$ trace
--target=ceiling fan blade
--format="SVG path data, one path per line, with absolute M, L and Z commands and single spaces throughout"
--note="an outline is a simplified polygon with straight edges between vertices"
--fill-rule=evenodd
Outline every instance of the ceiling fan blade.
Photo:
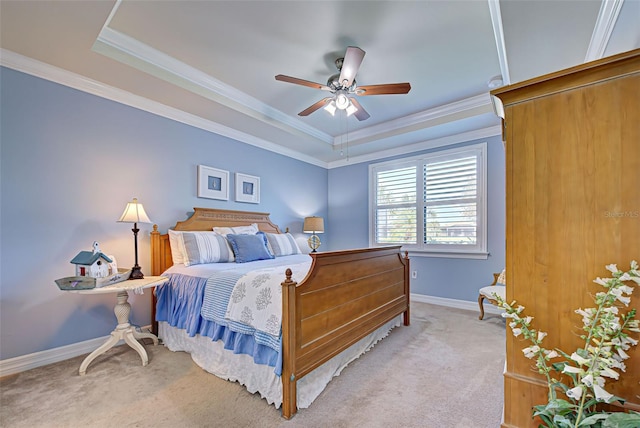
M 309 87 L 317 89 L 330 91 L 330 87 L 314 82 L 280 74 L 275 76 L 275 80 L 291 83 Z
M 412 86 L 408 83 L 394 83 L 392 84 L 386 84 L 372 85 L 358 86 L 356 90 L 356 94 L 360 96 L 374 95 L 389 94 L 405 94 L 409 92 Z
M 354 114 L 359 121 L 362 121 L 367 119 L 371 116 L 369 114 L 355 98 L 350 98 L 350 99 L 352 103 L 357 109 L 357 110 Z
M 310 114 L 323 107 L 333 99 L 331 97 L 327 97 L 315 103 L 306 109 L 297 114 L 300 116 L 307 116 Z
M 339 81 L 346 89 L 351 86 L 360 67 L 366 52 L 357 47 L 351 46 L 347 48 L 341 70 Z

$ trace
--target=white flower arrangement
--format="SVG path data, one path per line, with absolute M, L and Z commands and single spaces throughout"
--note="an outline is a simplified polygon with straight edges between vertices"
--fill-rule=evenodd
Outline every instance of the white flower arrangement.
M 612 273 L 612 278 L 597 278 L 593 281 L 607 290 L 596 293 L 594 300 L 597 307 L 575 310 L 582 318 L 584 334 L 580 336 L 586 343 L 570 355 L 559 349 L 545 349 L 541 344 L 547 334 L 532 328 L 533 317 L 523 315 L 524 307 L 513 302 L 508 304 L 498 296 L 494 295 L 499 304 L 506 312 L 501 315 L 509 320 L 509 326 L 515 337 L 521 336 L 532 344 L 522 350 L 526 358 L 535 359 L 538 372 L 546 377 L 548 388 L 548 403 L 534 407 L 533 417 L 539 416 L 547 428 L 582 427 L 640 427 L 640 412 L 606 412 L 598 409 L 596 404 L 618 402 L 624 405 L 624 399 L 607 392 L 605 388 L 606 378 L 617 380 L 626 368 L 624 361 L 630 357 L 626 352 L 639 341 L 631 337 L 628 333 L 640 333 L 640 321 L 635 319 L 636 310 L 632 309 L 625 313 L 620 310 L 621 304 L 628 307 L 634 287 L 624 283 L 633 282 L 640 285 L 640 273 L 638 264 L 634 259 L 628 272 L 620 271 L 614 263 L 605 267 Z M 565 379 L 570 379 L 572 384 L 568 385 L 552 377 L 552 371 L 566 374 Z M 558 389 L 562 391 L 568 400 L 557 396 Z M 560 357 L 564 357 L 565 361 L 551 362 Z

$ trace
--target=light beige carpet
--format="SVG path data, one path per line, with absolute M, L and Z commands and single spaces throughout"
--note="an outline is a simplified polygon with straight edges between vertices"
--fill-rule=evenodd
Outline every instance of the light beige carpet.
M 83 356 L 0 379 L 0 427 L 7 427 L 363 427 L 494 428 L 500 425 L 502 408 L 505 324 L 499 316 L 487 315 L 484 321 L 477 320 L 478 313 L 413 302 L 411 326 L 396 328 L 370 351 L 347 367 L 308 409 L 303 409 L 289 421 L 282 419 L 279 411 L 258 396 L 250 394 L 239 384 L 222 380 L 201 370 L 185 352 L 172 353 L 162 346 L 144 345 L 150 356 L 150 364 L 143 368 L 138 354 L 127 346 L 116 347 L 94 361 L 82 377 L 77 374 Z

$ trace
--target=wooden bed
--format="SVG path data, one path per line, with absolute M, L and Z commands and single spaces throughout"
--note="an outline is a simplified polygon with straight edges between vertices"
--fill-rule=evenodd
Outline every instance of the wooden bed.
M 410 325 L 409 259 L 407 253 L 402 256 L 399 245 L 377 248 L 311 253 L 312 261 L 308 275 L 298 283 L 292 281 L 290 268 L 283 279 L 283 305 L 282 328 L 283 361 L 282 374 L 283 393 L 282 416 L 288 419 L 297 412 L 296 384 L 299 379 L 389 321 L 402 314 L 404 325 Z M 179 231 L 211 231 L 214 226 L 231 227 L 256 223 L 261 231 L 269 233 L 281 233 L 280 229 L 269 220 L 269 214 L 204 208 L 194 208 L 194 214 L 187 220 L 178 222 L 173 229 Z M 151 236 L 151 253 L 152 275 L 159 275 L 173 265 L 168 235 L 160 233 L 155 224 Z

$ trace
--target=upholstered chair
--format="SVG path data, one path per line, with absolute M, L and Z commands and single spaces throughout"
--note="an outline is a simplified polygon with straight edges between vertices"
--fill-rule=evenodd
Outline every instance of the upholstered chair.
M 484 310 L 483 303 L 485 299 L 492 304 L 497 306 L 498 304 L 495 298 L 494 293 L 499 296 L 504 301 L 506 297 L 506 271 L 504 270 L 500 273 L 493 273 L 494 279 L 491 285 L 483 287 L 479 291 L 478 303 L 480 312 L 479 319 L 482 320 L 484 316 Z

